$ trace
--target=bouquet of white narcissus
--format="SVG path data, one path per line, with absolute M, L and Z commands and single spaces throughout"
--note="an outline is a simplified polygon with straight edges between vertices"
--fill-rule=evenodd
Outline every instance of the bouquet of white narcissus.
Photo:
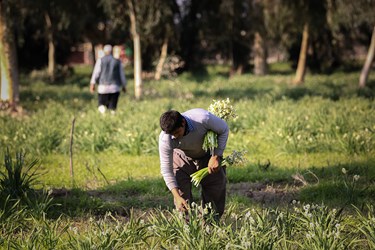
M 238 165 L 242 164 L 246 162 L 246 158 L 245 155 L 246 151 L 236 151 L 234 150 L 231 155 L 230 155 L 226 157 L 222 160 L 221 165 L 230 166 L 234 165 Z M 189 176 L 193 178 L 192 179 L 191 182 L 196 186 L 198 186 L 203 178 L 207 176 L 209 174 L 208 170 L 208 166 L 204 168 L 199 170 L 191 175 Z
M 230 103 L 229 97 L 225 100 L 217 101 L 216 100 L 209 106 L 208 111 L 222 119 L 226 121 L 227 121 L 231 118 L 236 118 L 237 116 L 234 108 Z M 214 147 L 215 149 L 218 145 L 217 138 L 217 134 L 210 130 L 206 133 L 202 147 L 204 151 L 210 151 L 210 154 L 213 155 Z

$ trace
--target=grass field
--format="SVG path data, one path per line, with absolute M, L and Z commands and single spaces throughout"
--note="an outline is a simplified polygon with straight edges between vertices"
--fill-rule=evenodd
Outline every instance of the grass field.
M 236 249 L 308 249 L 371 249 L 375 246 L 374 213 L 372 205 L 375 201 L 375 79 L 372 73 L 367 88 L 358 90 L 358 72 L 336 72 L 330 75 L 308 75 L 303 86 L 290 85 L 293 73 L 286 64 L 274 64 L 268 76 L 259 77 L 249 74 L 228 78 L 226 67 L 210 66 L 203 72 L 182 74 L 176 78 L 157 81 L 145 81 L 142 100 L 136 101 L 133 97 L 133 80 L 129 80 L 128 94 L 120 96 L 119 107 L 116 115 L 101 115 L 96 109 L 96 96 L 90 94 L 88 84 L 91 68 L 75 67 L 75 74 L 64 81 L 51 85 L 42 80 L 22 75 L 21 96 L 22 113 L 16 114 L 0 113 L 0 156 L 4 160 L 7 147 L 12 157 L 19 151 L 26 152 L 25 165 L 37 158 L 39 175 L 33 189 L 51 191 L 47 198 L 30 209 L 18 203 L 11 209 L 15 202 L 3 198 L 0 218 L 3 236 L 0 242 L 4 247 L 27 248 L 33 244 L 39 249 L 164 249 L 213 249 L 224 247 Z M 247 150 L 246 165 L 228 168 L 228 190 L 227 209 L 220 225 L 213 223 L 211 227 L 201 222 L 182 223 L 177 212 L 172 212 L 173 200 L 160 175 L 157 142 L 160 131 L 158 124 L 160 113 L 172 108 L 181 111 L 197 107 L 207 108 L 212 101 L 229 97 L 238 112 L 238 119 L 228 122 L 231 130 L 226 151 L 227 155 L 233 150 Z M 75 119 L 73 147 L 73 176 L 70 171 L 70 136 L 73 118 Z M 199 206 L 191 210 L 191 217 L 200 219 Z M 199 205 L 199 188 L 193 192 Z M 28 224 L 20 222 L 29 217 Z M 7 172 L 2 164 L 2 173 Z

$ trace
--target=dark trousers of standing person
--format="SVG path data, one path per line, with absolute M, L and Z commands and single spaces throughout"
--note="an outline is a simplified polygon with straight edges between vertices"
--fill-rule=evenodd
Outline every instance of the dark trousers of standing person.
M 106 107 L 107 109 L 111 110 L 115 110 L 117 109 L 117 105 L 120 93 L 121 92 L 115 92 L 117 93 L 102 94 L 98 94 L 98 106 L 102 106 L 102 105 Z
M 194 173 L 198 170 L 207 167 L 211 156 L 209 154 L 199 160 L 195 160 L 191 158 L 186 156 L 182 151 L 178 151 L 174 150 L 173 160 L 173 164 L 174 172 L 180 192 L 180 194 L 183 198 L 189 202 L 192 202 L 192 184 L 190 175 Z M 204 207 L 210 202 L 213 208 L 218 214 L 220 218 L 224 212 L 226 195 L 226 172 L 224 167 L 221 167 L 217 173 L 207 175 L 201 182 L 202 192 L 202 202 Z

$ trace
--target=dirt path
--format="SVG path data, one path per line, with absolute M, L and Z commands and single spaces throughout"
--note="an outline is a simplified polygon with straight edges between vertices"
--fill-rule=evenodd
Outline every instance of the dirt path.
M 293 200 L 297 199 L 297 194 L 300 186 L 294 184 L 292 185 L 288 183 L 272 184 L 263 183 L 259 182 L 254 183 L 246 182 L 241 183 L 228 184 L 228 191 L 229 195 L 236 195 L 243 196 L 249 198 L 252 202 L 267 205 L 277 205 L 281 204 L 285 205 L 289 203 Z
M 238 196 L 248 198 L 251 203 L 268 206 L 286 205 L 297 199 L 298 195 L 298 191 L 302 186 L 295 183 L 276 183 L 258 182 L 254 183 L 248 182 L 244 182 L 240 183 L 229 183 L 227 186 L 228 197 Z M 150 196 L 144 193 L 132 192 L 129 190 L 125 190 L 122 194 L 114 193 L 103 190 L 88 190 L 83 192 L 95 199 L 99 199 L 105 203 L 114 204 L 118 204 L 130 197 L 143 204 L 149 203 Z M 72 194 L 70 190 L 64 189 L 54 189 L 52 195 L 52 196 L 69 198 Z M 165 195 L 161 196 L 153 197 L 152 203 L 157 204 L 166 204 L 170 203 L 170 197 Z

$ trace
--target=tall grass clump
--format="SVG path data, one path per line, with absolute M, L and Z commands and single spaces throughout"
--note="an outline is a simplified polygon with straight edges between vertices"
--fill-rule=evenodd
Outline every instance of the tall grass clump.
M 213 249 L 220 243 L 220 238 L 216 237 L 215 232 L 216 231 L 211 229 L 216 226 L 216 216 L 212 210 L 207 207 L 205 208 L 202 207 L 193 202 L 187 213 L 174 210 L 170 212 L 163 213 L 162 211 L 158 210 L 150 215 L 150 225 L 149 229 L 152 236 L 153 235 L 151 242 L 165 248 L 175 247 L 183 249 Z
M 15 202 L 14 201 L 10 201 L 8 196 L 6 200 L 2 201 L 2 203 L 0 209 L 0 233 L 3 237 L 0 237 L 0 247 L 5 242 L 7 237 L 11 237 L 14 233 L 26 227 L 26 225 L 27 211 L 23 208 L 20 209 L 19 203 L 20 201 L 19 200 Z
M 37 184 L 37 179 L 38 175 L 40 175 L 37 171 L 37 167 L 38 161 L 34 160 L 29 163 L 25 162 L 25 152 L 17 152 L 15 156 L 15 160 L 13 160 L 8 150 L 6 150 L 4 157 L 4 164 L 0 171 L 0 195 L 3 199 L 8 197 L 11 199 L 23 199 L 26 197 L 34 194 L 33 185 Z
M 45 190 L 38 191 L 34 188 L 39 184 L 38 179 L 41 174 L 38 170 L 38 160 L 33 160 L 30 162 L 26 162 L 26 153 L 22 152 L 17 152 L 15 155 L 15 161 L 11 156 L 9 150 L 7 149 L 4 156 L 4 164 L 0 169 L 0 202 L 2 209 L 13 211 L 12 209 L 16 206 L 21 210 L 26 208 L 36 216 L 42 216 L 48 209 L 51 204 L 52 199 Z
M 369 249 L 375 249 L 375 209 L 373 205 L 368 205 L 367 208 L 368 212 L 366 213 L 357 208 L 356 209 L 357 214 L 358 216 L 358 220 L 355 220 L 355 229 L 359 230 L 359 231 L 362 235 L 361 239 L 364 243 Z
M 38 219 L 32 216 L 27 218 L 29 222 L 28 223 L 28 227 L 24 228 L 19 232 L 9 235 L 5 245 L 11 249 L 68 249 L 67 235 L 67 231 L 69 224 L 69 222 L 64 221 L 60 218 L 54 220 L 48 219 L 44 217 Z
M 344 223 L 344 218 L 341 214 L 342 210 L 338 211 L 335 209 L 331 209 L 325 206 L 319 205 L 315 205 L 305 204 L 302 208 L 296 207 L 294 217 L 296 221 L 295 225 L 297 230 L 299 231 L 299 237 L 293 240 L 303 249 L 346 249 L 351 247 L 355 243 L 355 238 L 352 237 L 343 237 L 344 235 L 349 236 L 350 231 Z
M 225 249 L 268 249 L 274 249 L 281 243 L 286 236 L 284 229 L 283 223 L 280 223 L 280 219 L 284 219 L 283 214 L 276 210 L 266 209 L 261 210 L 251 209 L 246 209 L 242 212 L 229 209 L 223 228 L 225 231 L 224 235 L 228 235 L 230 240 L 227 242 L 223 241 L 221 247 L 225 247 Z M 278 227 L 282 225 L 282 229 Z M 222 233 L 220 229 L 218 233 Z
M 69 236 L 68 245 L 68 249 L 141 249 L 147 246 L 146 242 L 149 236 L 147 228 L 150 224 L 146 224 L 144 219 L 131 213 L 129 220 L 125 221 L 115 217 L 110 213 L 106 213 L 104 217 L 99 219 L 90 217 L 88 221 L 78 227 L 73 225 L 70 226 L 67 231 Z
M 18 249 L 31 249 L 38 246 L 31 238 L 27 239 L 23 238 L 24 234 L 35 237 L 36 234 L 28 232 L 35 230 L 37 227 L 45 225 L 45 217 L 46 213 L 52 204 L 52 199 L 47 191 L 39 191 L 34 189 L 38 184 L 38 178 L 40 174 L 38 171 L 38 161 L 34 160 L 30 162 L 26 162 L 25 152 L 17 152 L 14 160 L 11 156 L 8 148 L 4 155 L 4 165 L 1 165 L 0 172 L 0 233 L 3 237 L 0 241 L 0 246 L 8 242 L 8 247 Z M 38 230 L 37 233 L 44 237 L 43 249 L 47 249 L 53 247 L 49 233 L 43 229 L 43 231 Z M 19 246 L 14 239 L 23 239 L 18 242 L 24 242 Z M 28 244 L 27 248 L 24 244 Z M 55 230 L 48 230 L 51 232 Z

